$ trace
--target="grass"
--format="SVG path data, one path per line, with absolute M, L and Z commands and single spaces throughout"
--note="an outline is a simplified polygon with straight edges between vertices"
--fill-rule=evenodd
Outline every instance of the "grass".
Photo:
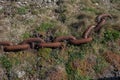
M 65 23 L 66 19 L 66 15 L 62 13 L 62 14 L 59 15 L 58 20 L 62 22 L 63 23 Z
M 50 58 L 50 54 L 52 50 L 53 49 L 47 48 L 43 48 L 45 49 L 39 49 L 39 54 L 37 54 L 47 60 Z
M 28 32 L 24 32 L 26 33 L 22 34 L 22 38 L 25 39 L 29 38 L 30 37 L 30 33 Z
M 108 30 L 101 32 L 102 34 L 101 38 L 99 38 L 98 34 L 94 33 L 95 34 L 91 36 L 96 39 L 89 43 L 80 45 L 81 46 L 67 45 L 64 50 L 62 49 L 58 49 L 42 48 L 37 52 L 31 52 L 31 54 L 25 52 L 25 54 L 15 54 L 15 59 L 12 54 L 9 58 L 5 56 L 1 57 L 0 58 L 0 62 L 2 66 L 6 69 L 10 71 L 12 69 L 13 73 L 14 71 L 15 70 L 11 68 L 13 67 L 18 68 L 18 66 L 14 66 L 20 64 L 19 69 L 23 69 L 23 67 L 20 67 L 24 64 L 28 64 L 24 66 L 24 71 L 26 72 L 26 76 L 24 77 L 40 76 L 41 80 L 42 79 L 46 78 L 46 72 L 47 72 L 52 68 L 50 67 L 54 67 L 57 65 L 65 65 L 65 68 L 67 72 L 69 80 L 91 80 L 91 77 L 94 77 L 97 73 L 101 73 L 108 65 L 106 61 L 104 59 L 100 54 L 104 54 L 103 53 L 110 48 L 109 50 L 115 49 L 114 50 L 118 49 L 119 46 L 114 45 L 113 47 L 103 45 L 109 42 L 113 42 L 113 43 L 118 39 L 120 38 L 120 32 L 116 30 L 112 30 L 108 29 Z M 52 8 L 48 8 L 42 7 L 38 8 L 36 4 L 32 3 L 33 5 L 29 6 L 30 14 L 28 14 L 32 17 L 28 20 L 27 17 L 24 17 L 27 19 L 23 19 L 16 22 L 23 25 L 20 27 L 26 26 L 30 26 L 29 28 L 30 30 L 34 28 L 37 32 L 39 32 L 45 36 L 47 31 L 51 30 L 53 31 L 53 35 L 54 37 L 64 35 L 73 35 L 79 39 L 81 38 L 83 32 L 87 27 L 90 24 L 95 23 L 94 20 L 95 16 L 98 14 L 106 12 L 104 7 L 104 9 L 103 10 L 101 5 L 97 6 L 96 3 L 100 1 L 98 0 L 89 0 L 91 1 L 83 0 L 72 0 L 63 2 L 63 0 L 59 0 L 62 1 L 58 3 L 59 5 L 56 9 Z M 15 16 L 20 16 L 20 18 L 24 15 L 28 13 L 28 8 L 26 7 L 19 7 L 21 8 L 17 8 L 17 13 L 18 14 L 13 17 L 16 18 Z M 87 62 L 86 58 L 91 58 L 91 55 L 94 55 L 96 60 L 96 56 L 98 56 L 95 65 L 92 64 Z M 30 37 L 30 33 L 28 32 L 24 32 L 26 33 L 22 34 L 22 38 L 25 39 Z M 115 12 L 119 13 L 119 11 L 114 11 L 112 10 L 112 14 L 116 15 L 117 16 L 119 20 L 119 16 Z M 91 71 L 91 74 L 87 73 L 87 69 L 93 71 L 93 74 Z M 77 67 L 72 66 L 74 62 Z M 71 25 L 72 23 L 75 23 L 72 28 Z M 114 0 L 111 2 L 115 2 L 118 0 Z M 0 13 L 2 13 L 2 10 L 0 10 Z M 119 22 L 118 19 L 116 23 Z M 102 40 L 103 41 L 105 42 L 103 44 Z M 79 64 L 77 66 L 76 62 L 77 63 Z M 18 19 L 14 19 L 12 20 L 16 20 Z M 118 24 L 117 29 L 119 26 Z M 82 2 L 81 4 L 79 3 Z M 64 42 L 67 43 L 69 42 Z
M 47 30 L 55 27 L 55 23 L 53 22 L 44 22 L 40 24 L 40 26 L 36 28 L 36 31 L 40 32 L 39 31 L 45 32 L 46 30 L 47 32 Z
M 44 79 L 46 77 L 46 73 L 50 67 L 55 63 L 51 62 L 52 58 L 50 54 L 52 50 L 53 49 L 47 48 L 41 48 L 43 49 L 39 49 L 39 51 L 37 55 L 38 59 L 37 57 L 38 60 L 36 61 L 38 61 L 36 65 L 37 66 L 41 68 L 37 70 L 38 73 L 41 79 Z
M 17 13 L 21 15 L 26 14 L 28 10 L 27 11 L 26 7 L 19 7 L 21 8 L 17 8 Z
M 82 69 L 80 68 L 84 68 L 86 67 L 82 67 L 85 65 L 81 66 L 81 64 L 79 65 L 77 69 L 76 69 L 73 67 L 71 62 L 68 62 L 66 65 L 66 69 L 68 76 L 68 80 L 92 80 L 90 76 L 86 76 L 81 73 L 85 71 L 80 70 Z
M 74 76 L 74 80 L 92 80 L 90 76 L 83 76 L 78 73 Z
M 104 41 L 113 41 L 118 39 L 119 37 L 120 39 L 120 32 L 115 30 L 106 30 L 104 33 Z
M 97 14 L 100 12 L 96 9 L 88 7 L 86 7 L 82 9 L 83 11 L 90 12 Z
M 108 65 L 108 64 L 103 57 L 99 57 L 96 59 L 96 63 L 93 69 L 94 69 L 96 73 L 98 73 L 102 72 L 102 70 L 106 68 Z
M 52 50 L 53 51 L 49 54 L 51 54 L 51 58 L 53 58 L 55 63 L 55 65 L 64 63 L 67 62 L 63 60 L 65 59 L 59 54 L 61 54 L 60 51 L 61 50 L 56 49 Z
M 10 71 L 12 67 L 12 63 L 11 63 L 10 59 L 5 56 L 1 56 L 3 57 L 0 57 L 0 62 L 4 68 L 6 68 L 7 71 Z

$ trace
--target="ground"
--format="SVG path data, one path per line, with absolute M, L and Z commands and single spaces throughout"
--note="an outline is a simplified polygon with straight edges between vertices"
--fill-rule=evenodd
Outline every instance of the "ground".
M 95 80 L 101 78 L 120 77 L 120 4 L 120 0 L 49 0 L 43 1 L 21 0 L 10 1 L 1 0 L 0 3 L 0 41 L 10 41 L 17 44 L 26 39 L 31 37 L 35 37 L 34 33 L 40 34 L 45 41 L 51 41 L 50 35 L 54 38 L 59 36 L 68 35 L 73 35 L 78 39 L 82 38 L 82 35 L 85 29 L 90 25 L 96 25 L 95 19 L 97 15 L 106 13 L 107 14 L 111 14 L 112 20 L 108 19 L 99 33 L 94 32 L 90 35 L 94 38 L 90 43 L 84 44 L 78 46 L 70 44 L 66 44 L 69 42 L 62 42 L 65 44 L 63 48 L 59 49 L 59 48 L 55 49 L 47 48 L 40 48 L 39 50 L 35 50 L 31 49 L 23 51 L 17 52 L 3 52 L 3 46 L 0 46 L 0 80 L 91 80 L 91 79 Z

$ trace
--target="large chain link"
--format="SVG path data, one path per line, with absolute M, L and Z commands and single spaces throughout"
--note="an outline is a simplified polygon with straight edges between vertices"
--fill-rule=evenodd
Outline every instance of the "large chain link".
M 77 39 L 76 37 L 72 36 L 61 36 L 56 38 L 51 42 L 45 42 L 43 39 L 39 38 L 29 38 L 25 40 L 24 40 L 20 43 L 16 45 L 15 46 L 12 42 L 6 41 L 2 41 L 0 42 L 0 46 L 3 46 L 3 51 L 8 52 L 14 52 L 21 51 L 29 49 L 33 49 L 46 48 L 62 48 L 64 46 L 64 42 L 63 41 L 67 40 L 70 44 L 77 45 L 88 43 L 92 41 L 93 39 L 90 35 L 93 29 L 94 29 L 95 32 L 101 31 L 100 30 L 105 23 L 106 21 L 106 17 L 109 17 L 111 20 L 111 15 L 109 14 L 102 14 L 96 17 L 96 23 L 97 21 L 96 25 L 90 25 L 84 32 L 81 39 Z

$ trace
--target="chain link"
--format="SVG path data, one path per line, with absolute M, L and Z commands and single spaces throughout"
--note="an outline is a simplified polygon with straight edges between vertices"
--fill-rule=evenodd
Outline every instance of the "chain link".
M 95 30 L 95 32 L 101 31 L 100 30 L 105 23 L 106 21 L 106 17 L 112 18 L 111 17 L 111 15 L 109 14 L 102 14 L 96 17 L 97 21 L 96 25 L 90 25 L 84 32 L 81 39 L 76 39 L 76 37 L 72 36 L 61 36 L 54 39 L 53 42 L 45 42 L 43 39 L 39 38 L 29 38 L 25 40 L 24 40 L 20 43 L 16 45 L 15 46 L 12 42 L 6 41 L 2 41 L 0 42 L 0 46 L 3 46 L 3 51 L 8 52 L 14 52 L 26 50 L 31 49 L 47 48 L 61 48 L 65 46 L 65 43 L 63 41 L 67 40 L 70 44 L 77 45 L 88 43 L 92 41 L 93 39 L 90 35 L 93 29 Z

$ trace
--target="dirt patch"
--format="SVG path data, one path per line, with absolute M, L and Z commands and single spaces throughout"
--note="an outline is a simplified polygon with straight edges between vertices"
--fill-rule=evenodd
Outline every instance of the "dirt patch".
M 61 66 L 57 66 L 57 67 L 51 69 L 47 72 L 47 76 L 49 76 L 44 80 L 67 80 L 67 76 L 66 73 L 65 68 Z
M 112 52 L 107 52 L 104 54 L 103 55 L 107 62 L 108 62 L 112 65 L 119 70 L 120 70 L 120 55 L 118 54 L 116 54 Z

